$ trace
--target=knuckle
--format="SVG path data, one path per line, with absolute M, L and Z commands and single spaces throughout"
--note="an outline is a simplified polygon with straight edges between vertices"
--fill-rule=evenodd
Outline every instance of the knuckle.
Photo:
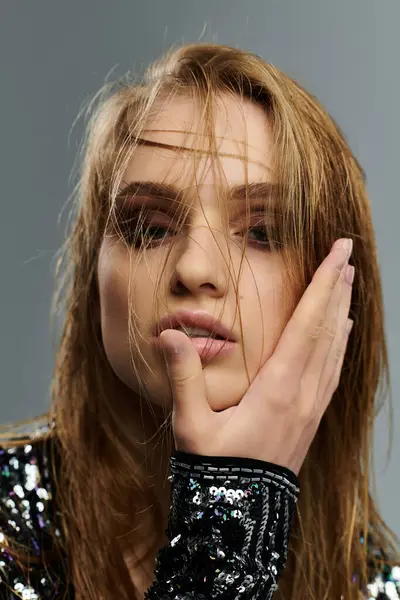
M 330 263 L 331 267 L 331 272 L 336 280 L 342 275 L 345 262 L 345 260 L 334 260 Z
M 297 418 L 302 427 L 304 428 L 312 426 L 317 420 L 317 412 L 316 407 L 314 403 L 304 404 L 299 408 Z
M 309 334 L 309 338 L 314 341 L 319 339 L 321 335 L 322 329 L 322 327 L 318 325 L 316 325 L 310 330 Z
M 268 399 L 269 403 L 275 406 L 277 410 L 284 411 L 290 408 L 295 402 L 299 392 L 297 382 L 293 376 L 288 365 L 276 362 L 270 364 L 270 368 L 266 377 L 268 388 Z
M 334 339 L 336 335 L 337 329 L 336 323 L 327 323 L 329 324 L 324 324 L 322 327 L 323 334 L 329 339 L 333 340 Z
M 176 390 L 180 390 L 184 389 L 194 381 L 197 379 L 197 374 L 188 373 L 182 372 L 175 372 L 173 378 L 172 377 L 173 384 Z
M 309 335 L 310 339 L 315 340 L 319 339 L 324 330 L 324 322 L 321 318 L 318 322 L 313 325 L 309 332 Z
M 269 396 L 270 401 L 274 404 L 279 411 L 290 411 L 296 406 L 298 399 L 298 393 L 297 386 L 294 385 L 293 382 L 288 382 L 284 385 L 279 388 L 274 388 L 270 391 Z
M 273 406 L 279 413 L 287 412 L 289 410 L 293 407 L 295 400 L 294 394 L 290 393 L 286 390 L 271 390 L 268 395 L 269 404 Z
M 343 266 L 341 265 L 335 264 L 333 272 L 334 273 L 334 277 L 332 279 L 332 287 L 335 287 L 338 280 L 339 279 L 343 277 Z
M 288 378 L 290 378 L 290 371 L 289 366 L 285 364 L 280 362 L 271 360 L 269 366 L 268 379 L 270 383 L 272 388 L 282 389 L 283 384 L 287 382 Z
M 339 345 L 334 348 L 334 353 L 335 361 L 338 362 L 341 360 L 344 354 L 344 347 Z

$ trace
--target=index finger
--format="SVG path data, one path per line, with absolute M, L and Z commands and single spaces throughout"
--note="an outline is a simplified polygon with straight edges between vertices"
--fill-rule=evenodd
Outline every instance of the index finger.
M 323 325 L 328 306 L 343 269 L 351 255 L 352 239 L 340 238 L 334 243 L 330 253 L 317 269 L 310 284 L 307 288 L 282 334 L 274 352 L 272 358 L 281 365 L 285 365 L 292 371 L 303 372 L 310 355 L 316 344 Z

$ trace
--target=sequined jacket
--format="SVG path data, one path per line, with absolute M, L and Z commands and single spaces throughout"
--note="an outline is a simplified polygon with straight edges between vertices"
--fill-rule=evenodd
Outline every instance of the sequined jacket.
M 170 460 L 170 477 L 172 494 L 167 533 L 169 542 L 157 556 L 154 582 L 145 595 L 145 600 L 207 600 L 214 598 L 225 600 L 270 599 L 277 588 L 280 575 L 286 564 L 293 515 L 300 488 L 296 475 L 288 469 L 268 462 L 241 458 L 207 457 L 175 451 Z M 52 438 L 39 439 L 43 427 L 29 432 L 30 443 L 0 448 L 0 600 L 74 599 L 73 585 L 66 582 L 67 558 L 56 541 L 61 539 L 60 515 L 57 509 L 57 498 L 53 468 L 58 466 L 52 451 Z M 369 583 L 362 591 L 364 599 L 400 600 L 400 566 L 382 568 L 373 574 Z M 7 540 L 29 548 L 30 561 L 28 569 L 11 556 Z M 371 554 L 378 551 L 371 546 Z

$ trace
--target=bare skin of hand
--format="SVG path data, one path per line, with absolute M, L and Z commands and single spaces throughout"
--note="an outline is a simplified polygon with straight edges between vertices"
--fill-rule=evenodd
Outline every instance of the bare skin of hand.
M 319 267 L 287 324 L 272 355 L 264 364 L 238 405 L 216 413 L 209 407 L 201 361 L 198 353 L 191 342 L 183 332 L 170 329 L 163 331 L 159 337 L 166 356 L 173 397 L 172 423 L 177 450 L 207 456 L 247 457 L 266 461 L 287 467 L 298 474 L 323 416 L 338 386 L 349 335 L 353 323 L 349 318 L 354 267 L 347 264 L 352 250 L 352 240 L 340 239 L 334 243 L 330 253 Z

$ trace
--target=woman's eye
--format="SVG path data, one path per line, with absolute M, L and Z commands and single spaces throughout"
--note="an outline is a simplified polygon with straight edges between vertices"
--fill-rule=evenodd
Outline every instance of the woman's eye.
M 170 227 L 166 225 L 155 222 L 154 221 L 151 216 L 140 214 L 133 212 L 133 214 L 120 214 L 117 220 L 117 231 L 128 245 L 133 245 L 136 247 L 146 246 L 158 243 L 168 236 Z
M 164 226 L 152 223 L 146 223 L 146 222 L 134 228 L 130 237 L 131 243 L 135 243 L 136 247 L 146 246 L 160 242 L 168 236 L 168 229 Z
M 136 248 L 156 246 L 175 235 L 170 220 L 162 213 L 145 212 L 138 210 L 121 210 L 116 216 L 116 227 L 117 233 L 124 239 L 125 243 Z M 256 223 L 250 224 L 242 222 L 238 225 L 236 232 L 243 238 L 247 228 L 247 242 L 252 245 L 261 249 L 268 250 L 271 246 L 271 240 L 270 238 L 272 227 L 268 227 L 263 220 L 258 219 Z
M 249 225 L 244 223 L 242 224 L 241 229 L 240 235 L 244 237 L 247 228 L 247 239 L 248 243 L 261 248 L 265 249 L 269 249 L 271 245 L 271 241 L 270 237 L 273 229 L 271 226 L 268 227 L 263 220 L 258 220 L 257 222 Z
M 140 236 L 147 239 L 152 240 L 160 240 L 164 238 L 167 232 L 166 228 L 159 225 L 153 224 L 147 224 L 149 225 L 144 225 L 143 230 L 140 231 Z
M 248 235 L 249 239 L 252 238 L 257 242 L 263 244 L 268 244 L 267 230 L 265 225 L 259 225 L 249 228 Z

